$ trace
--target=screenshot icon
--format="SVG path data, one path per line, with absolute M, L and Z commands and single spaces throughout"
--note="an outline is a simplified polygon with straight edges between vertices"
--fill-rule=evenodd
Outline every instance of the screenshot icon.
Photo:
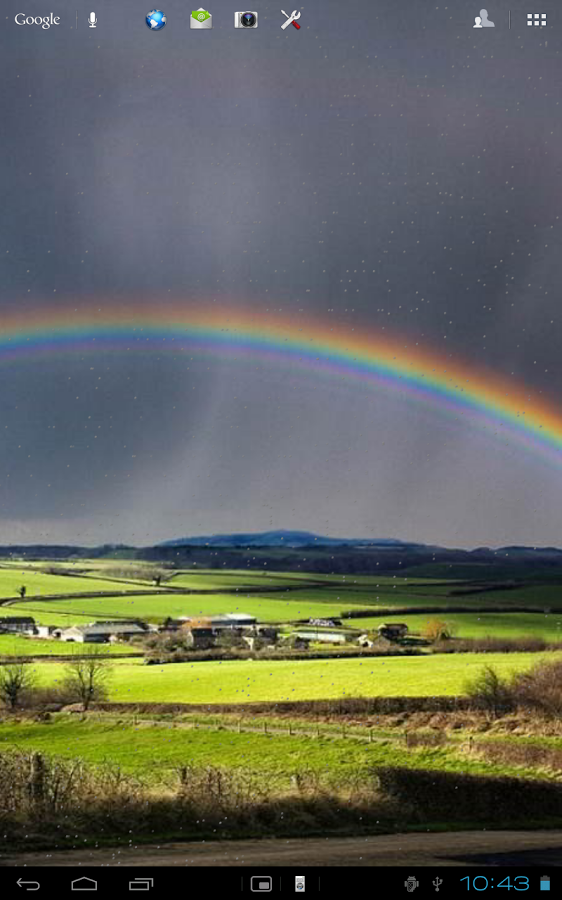
M 272 891 L 272 876 L 252 876 L 250 882 L 251 892 L 268 892 Z

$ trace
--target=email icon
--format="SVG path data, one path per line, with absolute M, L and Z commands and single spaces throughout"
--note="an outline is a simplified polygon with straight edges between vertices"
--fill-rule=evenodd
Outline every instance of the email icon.
M 200 9 L 192 11 L 190 21 L 190 29 L 208 29 L 212 28 L 212 15 L 207 11 L 202 8 L 198 8 Z

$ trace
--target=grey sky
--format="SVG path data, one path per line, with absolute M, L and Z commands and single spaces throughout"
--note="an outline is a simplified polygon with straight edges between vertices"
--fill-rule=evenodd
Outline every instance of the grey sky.
M 404 0 L 391 8 L 364 0 L 343 5 L 330 0 L 302 5 L 301 30 L 279 28 L 284 18 L 273 4 L 260 5 L 257 31 L 233 29 L 234 5 L 221 0 L 212 5 L 213 29 L 206 34 L 190 31 L 186 4 L 166 1 L 167 27 L 151 34 L 136 3 L 99 0 L 75 13 L 77 4 L 27 5 L 30 14 L 60 13 L 60 28 L 17 27 L 12 19 L 24 6 L 8 0 L 0 29 L 2 144 L 0 227 L 0 309 L 33 312 L 56 302 L 64 307 L 157 304 L 179 297 L 188 306 L 213 300 L 235 309 L 274 307 L 353 323 L 359 335 L 366 327 L 396 334 L 514 378 L 559 404 L 562 376 L 560 357 L 560 159 L 562 151 L 560 17 L 550 12 L 548 29 L 526 28 L 526 6 L 508 9 L 487 8 L 495 29 L 472 30 L 477 10 L 458 2 L 444 7 Z M 484 433 L 469 421 L 460 425 L 387 392 L 352 389 L 279 367 L 234 366 L 222 360 L 185 366 L 172 360 L 105 353 L 96 358 L 64 357 L 1 365 L 0 541 L 149 542 L 187 534 L 297 527 L 336 535 L 383 536 L 460 546 L 514 543 L 562 545 L 560 470 Z M 92 4 L 99 19 L 95 30 L 86 23 Z

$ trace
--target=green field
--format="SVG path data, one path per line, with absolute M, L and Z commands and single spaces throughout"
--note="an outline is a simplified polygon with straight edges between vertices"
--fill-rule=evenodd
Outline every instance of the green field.
M 312 587 L 289 591 L 284 595 L 280 592 L 279 596 L 285 596 L 293 602 L 299 601 L 310 600 L 314 602 L 335 605 L 350 604 L 357 608 L 371 607 L 376 608 L 384 608 L 396 606 L 436 605 L 447 602 L 446 598 L 438 595 L 424 596 L 398 591 L 390 591 L 386 588 L 365 589 L 357 586 L 324 587 L 312 586 Z
M 289 577 L 285 577 L 283 574 L 275 575 L 268 573 L 260 574 L 240 572 L 236 573 L 216 571 L 210 571 L 205 573 L 195 572 L 181 572 L 167 579 L 164 584 L 173 587 L 191 587 L 195 589 L 241 589 L 245 586 L 272 587 L 294 585 L 295 581 Z
M 466 680 L 478 674 L 484 665 L 492 665 L 503 676 L 529 668 L 542 659 L 561 659 L 561 653 L 489 653 L 484 657 L 480 654 L 460 654 L 408 657 L 273 661 L 257 660 L 185 663 L 145 666 L 140 661 L 120 659 L 115 661 L 109 686 L 109 699 L 117 702 L 233 703 L 369 696 L 408 696 L 455 695 L 464 693 Z M 39 684 L 54 685 L 63 677 L 64 664 L 55 662 L 33 662 Z
M 115 585 L 112 581 L 95 578 L 75 576 L 53 575 L 31 570 L 12 569 L 0 568 L 0 599 L 18 596 L 18 591 L 21 585 L 25 585 L 27 592 L 27 596 L 55 594 L 68 594 L 84 592 L 115 590 Z M 9 615 L 9 612 L 1 613 L 0 615 Z
M 100 645 L 88 644 L 79 644 L 68 642 L 12 635 L 0 634 L 0 657 L 9 656 L 31 656 L 35 655 L 48 656 L 64 656 L 79 653 L 83 655 L 98 650 Z M 128 643 L 112 644 L 108 643 L 103 645 L 103 652 L 113 655 L 117 654 L 130 653 L 142 654 L 138 647 Z
M 259 621 L 266 622 L 286 621 L 314 617 L 338 616 L 342 610 L 359 609 L 360 604 L 342 603 L 336 600 L 326 604 L 305 599 L 293 600 L 292 595 L 284 593 L 261 597 L 257 595 L 233 595 L 216 593 L 207 595 L 156 594 L 136 596 L 126 595 L 98 598 L 83 598 L 47 601 L 35 600 L 10 604 L 1 615 L 29 615 L 42 624 L 54 624 L 83 623 L 98 619 L 109 619 L 123 617 L 143 618 L 153 622 L 161 622 L 168 616 L 174 617 L 235 612 L 244 612 L 257 617 Z
M 453 628 L 453 635 L 458 638 L 481 638 L 490 636 L 502 638 L 515 638 L 531 636 L 551 641 L 562 640 L 562 613 L 554 614 L 534 613 L 512 613 L 506 612 L 493 613 L 447 613 L 416 615 L 406 613 L 400 615 L 400 621 L 406 623 L 412 635 L 423 634 L 428 623 L 436 620 L 444 622 Z M 379 617 L 344 619 L 345 626 L 368 631 L 375 631 L 383 620 Z M 389 621 L 395 621 L 393 617 L 387 617 Z
M 468 772 L 475 774 L 507 774 L 506 768 L 478 759 L 469 759 L 453 747 L 408 750 L 395 738 L 368 743 L 350 739 L 262 734 L 189 728 L 123 724 L 95 721 L 75 722 L 63 715 L 49 724 L 11 724 L 0 721 L 0 746 L 33 749 L 65 758 L 79 757 L 90 764 L 99 765 L 108 761 L 150 782 L 175 784 L 173 768 L 180 765 L 206 766 L 210 764 L 228 769 L 246 769 L 255 774 L 267 774 L 277 787 L 289 787 L 291 774 L 306 771 L 316 773 L 325 785 L 335 786 L 348 782 L 363 783 L 374 767 L 396 765 Z

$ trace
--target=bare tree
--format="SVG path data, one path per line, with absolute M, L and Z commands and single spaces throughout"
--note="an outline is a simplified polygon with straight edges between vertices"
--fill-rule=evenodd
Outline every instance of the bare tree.
M 8 707 L 12 710 L 16 708 L 23 693 L 32 688 L 35 683 L 35 673 L 28 663 L 22 662 L 14 662 L 0 666 L 0 697 Z
M 107 695 L 107 689 L 106 684 L 111 668 L 106 656 L 101 648 L 96 648 L 86 657 L 77 657 L 72 659 L 67 663 L 64 681 L 64 686 L 83 706 L 84 711 L 88 709 L 92 701 L 105 699 Z
M 26 594 L 26 587 L 27 586 L 23 585 L 18 589 L 18 594 L 19 592 L 21 599 L 25 598 Z

